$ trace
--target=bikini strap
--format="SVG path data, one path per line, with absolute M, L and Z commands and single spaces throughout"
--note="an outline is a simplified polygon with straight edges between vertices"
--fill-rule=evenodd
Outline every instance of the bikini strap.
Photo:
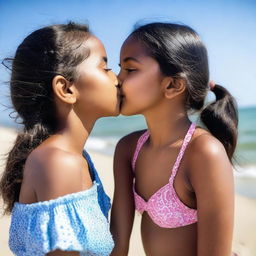
M 137 142 L 136 148 L 133 156 L 132 163 L 132 168 L 134 172 L 135 170 L 135 164 L 138 157 L 138 155 L 142 147 L 147 140 L 149 136 L 149 132 L 148 130 L 142 134 L 139 138 Z
M 186 135 L 183 141 L 182 146 L 180 150 L 177 158 L 173 167 L 171 176 L 170 177 L 169 181 L 172 180 L 173 180 L 177 173 L 179 166 L 184 155 L 186 149 L 191 139 L 196 128 L 196 124 L 192 123 L 190 126 L 189 130 L 188 130 Z

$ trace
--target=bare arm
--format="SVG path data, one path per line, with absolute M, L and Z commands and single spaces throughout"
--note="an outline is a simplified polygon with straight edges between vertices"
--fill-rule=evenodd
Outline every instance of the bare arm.
M 198 256 L 230 256 L 231 252 L 234 212 L 234 185 L 232 169 L 224 148 L 220 142 L 208 135 L 206 136 L 202 136 L 197 138 L 191 150 L 197 153 L 192 153 L 190 159 L 190 180 L 195 192 L 197 200 L 198 220 Z
M 123 138 L 117 145 L 114 158 L 114 175 L 115 185 L 113 205 L 111 215 L 111 231 L 115 242 L 115 246 L 112 252 L 111 256 L 127 256 L 129 249 L 129 242 L 133 224 L 135 208 L 134 204 L 133 191 L 133 171 L 131 166 L 131 162 L 133 151 L 134 151 L 137 139 L 137 135 L 132 134 Z

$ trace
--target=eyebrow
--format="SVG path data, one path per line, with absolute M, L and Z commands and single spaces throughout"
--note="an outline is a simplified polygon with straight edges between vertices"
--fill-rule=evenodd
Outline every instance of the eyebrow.
M 127 57 L 123 59 L 123 62 L 134 61 L 138 63 L 142 63 L 140 61 L 133 57 Z M 118 65 L 121 66 L 120 62 Z
M 106 56 L 105 56 L 101 58 L 103 59 L 102 60 L 106 63 L 108 62 L 108 60 Z

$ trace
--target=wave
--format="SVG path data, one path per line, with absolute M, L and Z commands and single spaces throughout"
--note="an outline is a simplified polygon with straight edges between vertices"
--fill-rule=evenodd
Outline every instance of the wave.
M 245 166 L 243 167 L 236 167 L 236 169 L 234 172 L 235 176 L 235 189 L 236 193 L 241 194 L 241 195 L 253 198 L 256 198 L 256 166 Z M 238 171 L 237 168 L 239 169 Z
M 256 165 L 249 165 L 247 166 L 235 166 L 234 169 L 234 173 L 235 177 L 240 178 L 255 178 L 256 180 Z M 256 191 L 256 186 L 255 189 Z
M 114 153 L 115 147 L 118 141 L 118 138 L 110 137 L 103 137 L 105 138 L 97 137 L 89 137 L 86 143 L 85 148 L 86 149 L 109 155 L 113 155 Z

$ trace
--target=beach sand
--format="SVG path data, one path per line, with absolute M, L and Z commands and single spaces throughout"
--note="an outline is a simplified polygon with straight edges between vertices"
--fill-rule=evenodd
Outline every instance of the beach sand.
M 236 195 L 235 222 L 235 226 L 233 244 L 233 251 L 237 252 L 241 256 L 256 256 L 256 199 L 251 199 L 240 195 Z M 89 152 L 102 180 L 106 191 L 110 196 L 112 198 L 114 188 L 113 185 L 113 180 L 112 167 L 113 161 L 112 157 L 89 151 Z M 16 134 L 12 129 L 4 128 L 0 127 L 0 174 L 2 173 L 4 164 L 4 153 L 8 152 L 15 138 Z M 136 214 L 130 245 L 129 256 L 145 256 L 140 237 L 140 216 Z M 8 248 L 8 233 L 10 222 L 10 216 L 5 216 L 0 218 L 0 256 L 8 256 L 13 255 Z M 2 205 L 0 201 L 0 208 Z

